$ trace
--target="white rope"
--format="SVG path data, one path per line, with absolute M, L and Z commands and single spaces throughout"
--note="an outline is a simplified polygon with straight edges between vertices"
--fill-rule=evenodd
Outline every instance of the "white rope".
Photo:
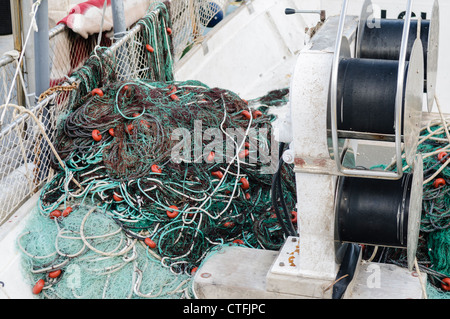
M 105 15 L 107 4 L 107 0 L 105 0 L 103 6 L 102 18 L 100 26 L 100 28 L 97 41 L 97 47 L 101 46 L 100 45 L 101 40 L 103 31 L 103 28 Z
M 418 265 L 417 258 L 415 258 L 414 263 L 415 263 L 415 267 L 418 274 L 418 276 L 421 286 L 424 297 L 424 299 L 428 299 L 426 291 L 426 288 L 424 282 L 423 283 L 421 272 Z

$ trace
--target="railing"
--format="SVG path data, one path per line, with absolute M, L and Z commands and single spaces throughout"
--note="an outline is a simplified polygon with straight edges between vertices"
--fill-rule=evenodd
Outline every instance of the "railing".
M 54 173 L 51 164 L 55 157 L 52 148 L 60 118 L 67 112 L 68 103 L 67 94 L 60 94 L 56 91 L 37 103 L 34 103 L 35 97 L 31 99 L 27 96 L 30 105 L 17 106 L 17 90 L 13 90 L 0 133 L 0 226 L 4 223 L 21 205 L 40 189 L 40 187 L 51 179 Z M 65 85 L 74 71 L 81 67 L 97 45 L 97 35 L 84 39 L 62 25 L 58 25 L 49 32 L 50 72 L 50 86 Z M 172 51 L 173 63 L 178 63 L 186 49 L 201 43 L 207 23 L 216 13 L 217 8 L 211 8 L 206 0 L 171 0 L 168 7 L 172 23 Z M 129 30 L 126 35 L 112 45 L 104 36 L 101 45 L 110 47 L 105 54 L 118 60 L 116 71 L 122 80 L 137 77 L 151 79 L 155 72 L 146 54 L 142 25 L 138 23 Z M 17 63 L 13 57 L 5 56 L 0 59 L 0 105 L 5 105 Z M 225 13 L 228 4 L 227 0 L 215 1 Z M 23 82 L 27 93 L 26 77 Z M 118 54 L 120 48 L 127 53 Z

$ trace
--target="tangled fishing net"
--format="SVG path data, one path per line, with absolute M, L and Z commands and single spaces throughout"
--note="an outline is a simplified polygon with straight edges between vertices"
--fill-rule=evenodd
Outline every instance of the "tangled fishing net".
M 286 103 L 288 90 L 274 91 L 259 99 L 245 101 L 229 90 L 209 87 L 197 81 L 173 81 L 170 72 L 158 72 L 158 79 L 118 80 L 113 58 L 98 58 L 102 50 L 98 50 L 73 77 L 81 81 L 79 88 L 64 97 L 70 101 L 68 112 L 59 119 L 57 137 L 54 145 L 60 158 L 64 161 L 64 168 L 55 157 L 51 163 L 55 173 L 53 179 L 42 188 L 37 206 L 25 230 L 18 239 L 18 245 L 23 254 L 23 269 L 30 283 L 42 298 L 192 298 L 191 278 L 209 251 L 221 245 L 240 245 L 260 249 L 279 249 L 284 242 L 285 236 L 273 208 L 271 194 L 272 177 L 278 161 L 278 145 L 272 141 L 272 123 L 276 116 L 269 114 L 269 107 Z M 282 188 L 286 191 L 285 206 L 295 208 L 295 188 L 292 168 L 285 166 L 280 171 Z
M 450 198 L 449 194 L 450 172 L 450 157 L 448 153 L 450 148 L 447 132 L 448 120 L 439 120 L 430 120 L 426 126 L 422 128 L 419 139 L 418 152 L 423 156 L 423 192 L 422 211 L 417 256 L 419 271 L 428 274 L 427 294 L 430 299 L 449 299 L 450 281 Z M 383 248 L 378 257 L 378 261 L 392 263 L 402 266 L 407 266 L 407 258 L 405 250 L 392 248 Z M 404 160 L 405 171 L 410 170 Z

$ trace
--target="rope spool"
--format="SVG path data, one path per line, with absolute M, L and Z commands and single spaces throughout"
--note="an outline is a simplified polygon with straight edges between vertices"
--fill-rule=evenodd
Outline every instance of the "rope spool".
M 359 59 L 345 58 L 340 61 L 339 66 L 337 105 L 337 118 L 338 128 L 341 137 L 351 137 L 356 135 L 345 132 L 354 132 L 373 133 L 367 136 L 368 139 L 386 139 L 393 140 L 388 136 L 382 137 L 382 135 L 394 135 L 395 131 L 393 124 L 394 123 L 396 91 L 399 64 L 398 61 L 389 61 L 370 59 Z M 405 72 L 408 72 L 408 63 L 405 67 Z M 403 99 L 402 111 L 404 109 L 405 104 Z
M 370 179 L 344 176 L 338 177 L 335 206 L 336 241 L 408 249 L 408 262 L 412 266 L 417 248 L 421 212 L 422 208 L 421 203 L 422 194 L 423 170 L 422 159 L 420 155 L 415 158 L 414 172 L 405 174 L 398 180 Z
M 400 46 L 405 20 L 401 19 L 375 19 L 373 23 L 366 23 L 369 17 L 373 16 L 371 1 L 367 0 L 363 6 L 358 33 L 358 42 L 356 48 L 356 57 L 361 58 L 391 60 L 399 60 L 400 52 Z M 431 112 L 434 100 L 435 92 L 437 69 L 439 42 L 439 8 L 437 0 L 434 3 L 430 20 L 411 20 L 406 56 L 406 60 L 409 61 L 414 43 L 417 38 L 420 39 L 423 45 L 424 67 L 424 85 L 423 92 L 428 94 L 427 102 L 428 110 Z
M 397 92 L 401 89 L 401 123 L 400 132 L 404 143 L 408 164 L 413 163 L 417 148 L 422 114 L 423 100 L 422 96 L 423 78 L 423 54 L 420 40 L 416 40 L 410 54 L 409 61 L 402 65 L 397 60 L 390 60 L 351 58 L 343 55 L 339 61 L 336 91 L 336 121 L 339 138 L 344 138 L 370 140 L 395 141 L 397 96 Z M 398 80 L 400 69 L 404 68 L 404 76 L 402 80 Z M 330 113 L 328 114 L 329 128 L 331 119 Z M 399 86 L 399 81 L 402 81 L 403 85 Z

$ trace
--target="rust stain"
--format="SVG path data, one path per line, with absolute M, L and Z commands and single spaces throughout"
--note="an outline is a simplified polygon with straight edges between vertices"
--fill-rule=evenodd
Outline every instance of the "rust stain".
M 305 160 L 304 160 L 301 158 L 295 158 L 294 161 L 295 165 L 300 165 L 298 166 L 304 167 L 306 163 Z
M 315 159 L 314 161 L 314 165 L 317 166 L 321 167 L 325 167 L 327 163 L 327 160 L 325 159 Z
M 295 267 L 294 260 L 295 258 L 296 257 L 292 256 L 288 258 L 288 260 L 290 264 L 290 266 L 291 266 Z

